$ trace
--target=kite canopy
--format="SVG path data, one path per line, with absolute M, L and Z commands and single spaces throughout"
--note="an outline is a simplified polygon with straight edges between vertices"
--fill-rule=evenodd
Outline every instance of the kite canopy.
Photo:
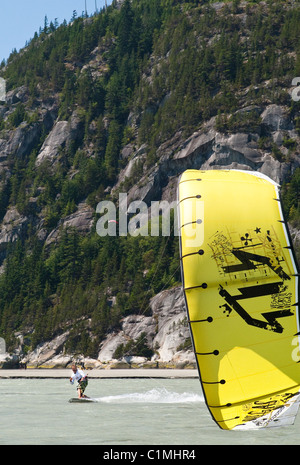
M 298 287 L 298 272 L 286 225 L 283 218 L 279 196 L 279 186 L 267 177 L 256 172 L 227 170 L 214 170 L 208 171 L 188 170 L 181 175 L 178 188 L 178 198 L 182 276 L 189 323 L 205 400 L 213 418 L 222 429 L 243 429 L 292 424 L 298 408 L 298 394 L 300 390 L 300 369 Z

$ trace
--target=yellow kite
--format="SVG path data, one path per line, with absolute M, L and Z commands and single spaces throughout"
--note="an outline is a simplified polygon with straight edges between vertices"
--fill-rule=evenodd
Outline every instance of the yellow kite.
M 208 171 L 188 170 L 180 176 L 178 188 L 178 201 L 180 236 L 180 252 L 183 286 L 191 334 L 205 400 L 215 422 L 223 429 L 244 429 L 286 425 L 293 424 L 299 404 L 300 380 L 300 368 L 298 290 L 298 271 L 286 223 L 283 217 L 279 194 L 279 186 L 269 178 L 257 172 L 233 170 L 212 170 Z

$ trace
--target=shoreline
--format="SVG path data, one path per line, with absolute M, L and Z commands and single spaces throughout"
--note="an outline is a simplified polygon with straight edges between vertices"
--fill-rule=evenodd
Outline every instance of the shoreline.
M 118 379 L 133 378 L 131 379 L 152 378 L 172 379 L 177 378 L 199 378 L 197 369 L 142 369 L 91 369 L 85 370 L 89 378 L 98 379 L 111 379 L 113 378 Z M 69 378 L 70 376 L 71 369 L 0 369 L 0 379 L 62 379 Z

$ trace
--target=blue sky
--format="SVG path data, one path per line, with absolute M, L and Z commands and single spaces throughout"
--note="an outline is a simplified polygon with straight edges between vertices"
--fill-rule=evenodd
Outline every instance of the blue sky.
M 87 11 L 89 15 L 95 12 L 96 4 L 98 9 L 103 8 L 106 0 L 0 0 L 0 63 L 3 59 L 7 59 L 14 48 L 18 50 L 25 46 L 26 41 L 33 37 L 35 32 L 39 30 L 39 26 L 43 27 L 45 15 L 48 17 L 49 23 L 57 18 L 60 25 L 65 19 L 69 22 L 75 9 L 79 16 L 85 9 L 85 1 L 87 5 Z M 111 5 L 111 0 L 107 0 L 107 4 Z

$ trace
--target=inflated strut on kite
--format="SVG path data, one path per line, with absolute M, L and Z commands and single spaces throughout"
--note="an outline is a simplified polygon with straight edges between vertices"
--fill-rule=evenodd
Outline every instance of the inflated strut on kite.
M 298 272 L 286 224 L 283 217 L 279 195 L 279 186 L 267 177 L 255 172 L 232 170 L 214 170 L 208 171 L 188 170 L 181 175 L 178 188 L 178 199 L 182 277 L 190 329 L 205 400 L 213 418 L 222 429 L 243 429 L 292 424 L 299 406 L 300 372 L 298 289 Z

